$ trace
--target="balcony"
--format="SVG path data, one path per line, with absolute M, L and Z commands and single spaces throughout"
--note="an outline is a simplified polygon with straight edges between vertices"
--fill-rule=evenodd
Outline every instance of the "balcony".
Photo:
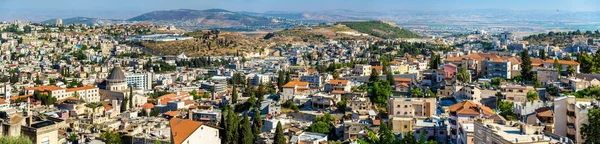
M 576 106 L 574 105 L 576 104 L 570 104 L 567 106 L 567 110 L 570 111 L 574 111 Z
M 567 134 L 572 135 L 576 135 L 576 133 L 575 129 L 573 129 L 569 128 L 567 132 Z
M 567 118 L 567 122 L 570 123 L 575 123 L 576 119 L 575 117 L 570 116 L 568 117 Z
M 566 113 L 568 114 L 567 115 L 570 117 L 575 117 L 575 112 L 570 111 Z

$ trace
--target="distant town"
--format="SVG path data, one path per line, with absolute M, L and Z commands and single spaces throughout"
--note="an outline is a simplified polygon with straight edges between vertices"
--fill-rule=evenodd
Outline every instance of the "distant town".
M 435 144 L 439 143 L 462 144 L 506 144 L 510 143 L 555 144 L 599 143 L 600 111 L 597 99 L 600 94 L 600 54 L 596 53 L 600 45 L 600 32 L 596 30 L 551 31 L 529 35 L 516 35 L 521 31 L 514 29 L 463 29 L 459 32 L 433 32 L 429 30 L 406 29 L 393 22 L 376 20 L 360 21 L 324 22 L 268 31 L 251 35 L 216 28 L 190 31 L 173 24 L 144 22 L 96 25 L 80 24 L 66 24 L 59 18 L 48 24 L 15 20 L 0 23 L 0 143 L 67 144 L 85 143 L 94 144 L 306 144 Z M 207 10 L 205 12 L 230 13 L 226 11 Z

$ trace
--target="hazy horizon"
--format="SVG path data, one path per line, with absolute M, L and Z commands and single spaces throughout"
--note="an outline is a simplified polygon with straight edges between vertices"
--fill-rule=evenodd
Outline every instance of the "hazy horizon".
M 208 9 L 223 9 L 233 11 L 262 12 L 274 11 L 289 12 L 316 12 L 336 10 L 349 10 L 359 12 L 411 11 L 417 11 L 421 12 L 434 11 L 461 10 L 480 10 L 491 9 L 517 11 L 532 11 L 559 10 L 567 12 L 598 12 L 600 8 L 600 1 L 588 0 L 573 0 L 569 1 L 559 0 L 529 0 L 525 1 L 519 0 L 489 1 L 467 0 L 456 1 L 440 0 L 426 0 L 416 1 L 394 0 L 376 0 L 370 1 L 348 0 L 293 0 L 288 1 L 274 0 L 222 0 L 218 1 L 198 0 L 178 0 L 174 1 L 154 0 L 116 0 L 94 1 L 68 0 L 58 0 L 54 1 L 40 0 L 21 1 L 11 0 L 0 0 L 0 20 L 19 20 L 40 21 L 53 18 L 67 18 L 79 16 L 109 19 L 125 19 L 148 12 L 160 10 L 189 9 L 201 10 Z

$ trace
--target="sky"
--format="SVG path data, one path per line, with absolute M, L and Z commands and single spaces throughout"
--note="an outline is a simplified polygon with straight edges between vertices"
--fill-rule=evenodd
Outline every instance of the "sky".
M 0 20 L 24 18 L 31 19 L 42 18 L 82 16 L 122 19 L 129 18 L 147 12 L 158 10 L 187 9 L 199 9 L 197 10 L 217 8 L 235 11 L 263 12 L 268 11 L 313 12 L 317 11 L 336 10 L 342 9 L 346 10 L 375 12 L 379 11 L 394 10 L 410 10 L 427 11 L 448 10 L 471 9 L 494 9 L 517 10 L 554 10 L 559 9 L 565 11 L 600 11 L 600 0 L 0 0 Z

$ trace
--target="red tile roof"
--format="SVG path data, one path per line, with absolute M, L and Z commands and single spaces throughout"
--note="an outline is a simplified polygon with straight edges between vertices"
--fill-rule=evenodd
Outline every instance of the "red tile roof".
M 195 131 L 204 123 L 195 121 L 176 118 L 172 118 L 169 123 L 170 123 L 171 134 L 174 144 L 181 144 Z

